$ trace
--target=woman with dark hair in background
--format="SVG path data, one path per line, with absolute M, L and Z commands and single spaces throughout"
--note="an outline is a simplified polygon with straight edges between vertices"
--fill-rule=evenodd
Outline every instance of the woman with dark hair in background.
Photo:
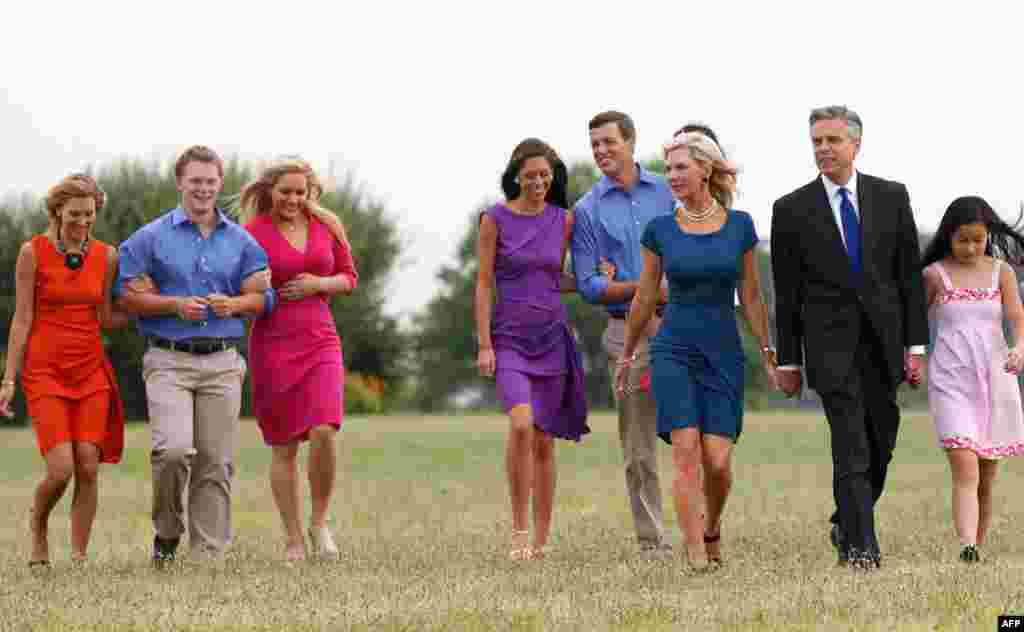
M 985 200 L 974 195 L 953 200 L 923 258 L 923 275 L 935 345 L 929 359 L 928 396 L 940 447 L 945 450 L 951 469 L 953 520 L 961 545 L 960 559 L 967 563 L 980 562 L 979 548 L 984 544 L 992 514 L 992 490 L 1001 457 L 1024 455 L 1024 416 L 1017 377 L 1024 365 L 1024 312 L 1014 270 L 1002 260 L 1020 263 L 1024 254 L 1024 236 L 1000 219 Z M 1004 314 L 1011 327 L 1014 346 L 1009 349 L 1003 331 Z
M 475 300 L 476 324 L 479 343 L 478 366 L 481 375 L 496 378 L 498 395 L 511 420 L 505 458 L 512 506 L 512 548 L 510 556 L 514 561 L 541 557 L 549 535 L 556 478 L 554 437 L 576 441 L 589 432 L 581 360 L 559 294 L 575 290 L 575 281 L 561 272 L 573 226 L 567 198 L 567 169 L 550 146 L 536 139 L 526 139 L 516 147 L 500 182 L 507 201 L 495 205 L 481 215 L 478 245 L 479 269 Z M 527 514 L 533 497 L 534 540 L 530 545 Z M 493 305 L 493 291 L 497 291 L 497 304 Z
M 723 158 L 727 158 L 725 153 L 715 132 L 707 124 L 700 122 L 692 122 L 685 125 L 674 132 L 673 138 L 687 134 L 692 132 L 701 134 L 713 141 Z
M 91 230 L 105 201 L 105 194 L 90 175 L 70 175 L 49 190 L 45 203 L 51 221 L 48 230 L 22 245 L 16 264 L 16 307 L 9 338 L 5 372 L 0 389 L 0 413 L 11 418 L 16 375 L 24 359 L 21 380 L 39 447 L 46 461 L 46 475 L 35 490 L 31 522 L 33 543 L 29 566 L 49 566 L 48 518 L 74 476 L 71 522 L 72 559 L 84 561 L 97 506 L 99 463 L 119 463 L 122 454 L 124 417 L 115 375 L 103 348 L 101 330 L 124 326 L 131 319 L 111 306 L 111 286 L 116 272 L 117 252 L 114 247 L 91 238 Z

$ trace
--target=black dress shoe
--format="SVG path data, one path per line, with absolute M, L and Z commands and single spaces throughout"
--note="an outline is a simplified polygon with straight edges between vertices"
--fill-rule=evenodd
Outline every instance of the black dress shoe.
M 849 561 L 848 553 L 845 546 L 845 538 L 838 524 L 833 524 L 830 533 L 830 542 L 837 551 L 838 559 L 837 565 L 841 566 L 845 566 Z
M 976 545 L 965 545 L 962 549 L 959 558 L 962 562 L 970 564 L 977 563 L 981 561 Z
M 172 563 L 175 559 L 176 550 L 180 540 L 179 538 L 169 539 L 163 539 L 155 535 L 153 547 L 153 563 L 157 568 L 161 568 L 167 564 Z

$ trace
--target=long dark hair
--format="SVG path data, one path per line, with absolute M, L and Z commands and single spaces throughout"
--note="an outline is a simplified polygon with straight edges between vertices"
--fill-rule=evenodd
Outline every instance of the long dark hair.
M 552 183 L 545 199 L 546 202 L 564 209 L 568 208 L 568 173 L 567 168 L 555 151 L 547 143 L 535 138 L 527 138 L 518 144 L 513 152 L 509 162 L 501 177 L 501 186 L 507 201 L 517 198 L 521 192 L 521 188 L 516 179 L 523 163 L 530 158 L 543 157 L 549 162 L 552 170 Z
M 922 260 L 922 268 L 944 259 L 952 254 L 952 237 L 961 226 L 978 223 L 984 224 L 989 234 L 985 255 L 1002 258 L 1014 265 L 1021 265 L 1024 261 L 1024 237 L 1018 228 L 1024 215 L 1024 208 L 1014 225 L 1006 224 L 983 198 L 976 196 L 964 196 L 954 200 L 947 209 L 940 223 L 938 230 L 926 250 Z

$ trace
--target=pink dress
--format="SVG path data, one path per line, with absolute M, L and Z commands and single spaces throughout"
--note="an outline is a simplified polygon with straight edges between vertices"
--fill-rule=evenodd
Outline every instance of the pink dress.
M 1002 327 L 1003 313 L 999 277 L 1001 262 L 996 259 L 990 288 L 955 288 L 940 261 L 933 265 L 942 279 L 943 291 L 930 310 L 934 344 L 928 367 L 928 386 L 929 404 L 941 448 L 969 448 L 981 458 L 991 460 L 1024 454 L 1024 416 L 1017 377 L 1004 371 L 1008 350 Z
M 308 439 L 308 432 L 317 425 L 328 424 L 340 429 L 343 413 L 344 373 L 341 344 L 326 296 L 315 295 L 296 301 L 278 300 L 271 314 L 254 321 L 249 344 L 249 359 L 254 408 L 265 442 L 270 445 L 281 445 Z M 303 271 L 318 276 L 348 275 L 353 288 L 358 280 L 349 246 L 337 241 L 325 226 L 316 219 L 311 219 L 305 252 L 296 250 L 274 225 L 269 215 L 264 212 L 245 226 L 268 254 L 274 290 Z

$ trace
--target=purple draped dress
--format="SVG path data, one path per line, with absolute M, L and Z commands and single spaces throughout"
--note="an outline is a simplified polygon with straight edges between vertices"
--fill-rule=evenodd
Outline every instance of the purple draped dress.
M 577 441 L 589 431 L 581 360 L 574 336 L 568 324 L 567 311 L 560 299 L 560 284 L 562 256 L 565 240 L 567 211 L 548 204 L 540 215 L 520 215 L 500 203 L 486 211 L 493 218 L 498 230 L 495 270 L 497 297 L 492 318 L 491 335 L 496 357 L 497 377 L 501 389 L 502 371 L 509 370 L 536 377 L 565 375 L 564 388 L 559 397 L 546 399 L 540 411 L 535 400 L 533 414 L 535 425 L 552 436 Z

